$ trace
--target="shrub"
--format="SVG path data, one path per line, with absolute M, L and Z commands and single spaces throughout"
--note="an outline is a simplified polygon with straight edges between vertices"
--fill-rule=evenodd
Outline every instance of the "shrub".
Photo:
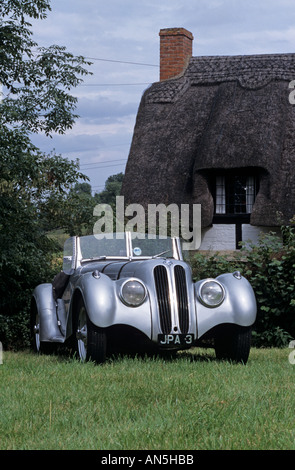
M 0 265 L 1 284 L 0 289 L 0 339 L 5 349 L 10 349 L 17 350 L 27 348 L 30 343 L 30 306 L 33 289 L 39 284 L 45 282 L 51 282 L 57 270 L 58 261 L 52 262 L 59 256 L 54 253 L 58 247 L 56 243 L 44 235 L 33 239 L 33 242 L 27 234 L 27 238 L 19 240 L 19 251 L 16 253 L 15 246 L 11 243 L 14 249 L 10 256 L 2 257 Z
M 291 338 L 295 336 L 295 239 L 292 227 L 282 227 L 282 239 L 279 239 L 275 234 L 271 233 L 261 238 L 258 246 L 253 246 L 248 254 L 245 269 L 245 275 L 251 283 L 255 292 L 258 306 L 258 313 L 254 336 L 255 339 L 264 346 L 285 346 Z
M 295 335 L 295 235 L 293 225 L 281 227 L 282 237 L 280 238 L 274 233 L 270 233 L 261 237 L 257 245 L 246 244 L 243 249 L 231 256 L 215 253 L 210 255 L 197 253 L 191 261 L 193 273 L 195 280 L 207 277 L 215 277 L 224 272 L 231 272 L 238 269 L 249 280 L 255 292 L 258 309 L 257 319 L 253 330 L 253 345 L 266 347 L 273 346 L 279 347 L 286 346 Z

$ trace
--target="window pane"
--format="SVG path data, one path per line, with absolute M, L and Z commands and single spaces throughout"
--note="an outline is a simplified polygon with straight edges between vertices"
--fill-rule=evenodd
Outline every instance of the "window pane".
M 251 214 L 255 199 L 255 180 L 253 176 L 249 176 L 247 177 L 246 188 L 246 212 Z
M 234 182 L 233 193 L 232 198 L 234 202 L 233 213 L 237 214 L 246 213 L 246 177 L 240 176 L 235 176 L 234 178 Z
M 216 214 L 225 214 L 226 212 L 226 207 L 225 186 L 225 177 L 223 176 L 217 176 L 216 179 Z

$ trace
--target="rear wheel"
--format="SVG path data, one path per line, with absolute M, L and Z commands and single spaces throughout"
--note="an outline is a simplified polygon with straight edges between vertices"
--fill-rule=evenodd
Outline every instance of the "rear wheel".
M 243 327 L 236 325 L 224 325 L 224 327 L 220 330 L 219 335 L 215 337 L 214 344 L 216 356 L 219 359 L 224 360 L 230 360 L 234 362 L 238 362 L 246 364 L 248 360 L 249 355 L 251 346 L 252 327 Z
M 94 325 L 89 318 L 82 298 L 81 298 L 78 305 L 77 314 L 75 320 L 74 330 L 76 350 L 81 361 L 86 361 L 91 360 L 97 363 L 103 363 L 106 359 L 106 335 L 105 330 Z

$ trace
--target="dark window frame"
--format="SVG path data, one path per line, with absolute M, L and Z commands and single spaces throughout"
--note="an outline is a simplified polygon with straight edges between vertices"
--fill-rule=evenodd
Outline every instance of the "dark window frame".
M 259 174 L 256 168 L 245 169 L 241 168 L 237 169 L 225 170 L 217 170 L 212 173 L 210 179 L 211 192 L 214 202 L 214 210 L 213 223 L 250 223 L 250 217 L 259 189 Z M 221 189 L 222 185 L 219 186 L 219 196 L 217 193 L 217 178 L 224 178 L 224 190 Z M 250 182 L 249 178 L 253 178 L 252 184 L 249 183 L 249 192 L 247 196 L 246 186 L 245 188 L 247 178 Z M 244 183 L 244 188 L 240 194 L 234 191 Z M 219 197 L 221 202 L 219 212 L 217 212 L 217 198 Z M 253 191 L 250 194 L 250 186 Z

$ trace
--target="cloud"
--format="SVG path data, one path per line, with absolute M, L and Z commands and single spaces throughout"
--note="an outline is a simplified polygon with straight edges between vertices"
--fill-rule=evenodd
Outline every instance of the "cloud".
M 126 116 L 133 116 L 137 113 L 138 103 L 129 103 L 125 104 L 118 101 L 112 100 L 106 97 L 97 95 L 90 98 L 83 97 L 79 100 L 77 108 L 77 113 L 79 114 L 81 121 L 85 124 L 95 124 L 99 125 L 101 124 L 105 124 L 111 121 L 114 124 L 119 123 L 122 118 Z

